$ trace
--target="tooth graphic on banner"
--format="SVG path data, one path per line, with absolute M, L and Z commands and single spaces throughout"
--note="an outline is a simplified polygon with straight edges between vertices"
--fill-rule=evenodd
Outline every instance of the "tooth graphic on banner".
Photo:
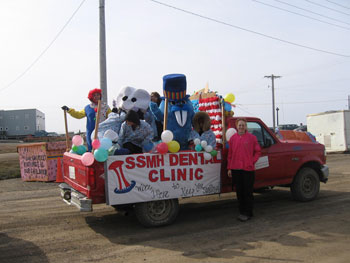
M 117 177 L 119 185 L 119 189 L 117 186 L 114 190 L 115 193 L 120 194 L 126 193 L 131 191 L 134 187 L 136 184 L 136 182 L 132 180 L 131 183 L 128 182 L 125 177 L 123 171 L 122 166 L 124 162 L 122 161 L 115 161 L 109 166 L 109 170 L 113 170 L 115 173 Z

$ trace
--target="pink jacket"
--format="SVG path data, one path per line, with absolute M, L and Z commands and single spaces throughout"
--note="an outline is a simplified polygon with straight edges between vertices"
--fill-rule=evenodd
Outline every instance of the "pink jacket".
M 256 137 L 250 133 L 246 132 L 245 134 L 241 135 L 237 133 L 232 136 L 229 141 L 229 146 L 227 162 L 227 169 L 233 169 L 251 171 L 255 170 L 254 164 L 256 163 L 259 158 L 261 154 L 261 150 Z

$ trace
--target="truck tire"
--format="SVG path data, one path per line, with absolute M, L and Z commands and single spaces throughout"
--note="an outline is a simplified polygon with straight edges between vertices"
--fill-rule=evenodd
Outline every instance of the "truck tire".
M 178 199 L 169 199 L 167 200 L 161 200 L 148 202 L 140 203 L 135 204 L 134 210 L 137 218 L 142 225 L 146 227 L 156 227 L 166 225 L 173 223 L 177 216 L 179 209 Z
M 317 173 L 314 169 L 307 167 L 305 167 L 300 170 L 295 177 L 293 182 L 291 186 L 291 190 L 293 198 L 296 200 L 304 202 L 314 200 L 317 196 L 319 192 L 320 186 L 320 182 L 319 177 Z

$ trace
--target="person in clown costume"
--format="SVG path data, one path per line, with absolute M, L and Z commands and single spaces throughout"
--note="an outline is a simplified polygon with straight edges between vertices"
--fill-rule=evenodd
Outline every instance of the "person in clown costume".
M 67 111 L 72 117 L 79 119 L 86 117 L 87 118 L 86 131 L 86 139 L 88 147 L 88 150 L 91 151 L 92 150 L 92 146 L 91 135 L 95 128 L 95 122 L 97 109 L 98 105 L 98 101 L 101 100 L 102 95 L 101 93 L 101 89 L 92 89 L 94 90 L 90 90 L 88 94 L 88 98 L 91 102 L 90 104 L 86 105 L 84 109 L 80 111 L 76 111 L 76 110 L 72 108 L 68 108 L 67 106 L 62 106 L 62 109 Z M 105 103 L 101 103 L 101 106 L 99 122 L 105 121 L 111 111 L 110 107 Z

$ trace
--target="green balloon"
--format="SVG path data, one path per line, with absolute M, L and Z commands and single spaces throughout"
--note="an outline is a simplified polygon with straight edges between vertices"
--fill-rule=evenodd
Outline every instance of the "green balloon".
M 76 153 L 78 152 L 78 146 L 74 145 L 72 147 L 73 152 Z
M 209 153 L 214 157 L 217 155 L 217 151 L 215 150 L 213 150 Z

